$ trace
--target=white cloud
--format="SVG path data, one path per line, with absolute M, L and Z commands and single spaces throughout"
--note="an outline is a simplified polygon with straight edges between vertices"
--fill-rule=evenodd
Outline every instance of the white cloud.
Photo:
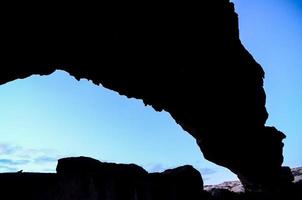
M 17 171 L 18 169 L 22 169 L 25 171 L 29 171 L 46 172 L 55 171 L 55 167 L 59 156 L 54 150 L 50 149 L 39 149 L 27 148 L 19 146 L 8 144 L 2 143 L 0 146 L 0 172 L 8 172 Z
M 0 164 L 5 165 L 11 165 L 9 166 L 18 165 L 22 165 L 26 164 L 30 162 L 29 160 L 22 160 L 6 159 L 0 159 Z
M 20 147 L 7 144 L 2 144 L 4 143 L 0 144 L 0 155 L 8 155 L 13 154 L 19 150 L 20 150 Z

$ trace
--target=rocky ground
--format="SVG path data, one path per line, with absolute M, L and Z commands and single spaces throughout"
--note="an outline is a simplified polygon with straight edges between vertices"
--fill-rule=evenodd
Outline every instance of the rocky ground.
M 232 192 L 240 193 L 245 191 L 244 190 L 244 189 L 241 183 L 239 182 L 241 181 L 226 181 L 228 182 L 224 182 L 216 185 L 206 185 L 204 186 L 204 190 L 209 191 L 213 190 L 214 189 L 226 189 Z
M 244 189 L 240 181 L 228 181 L 220 184 L 214 185 L 206 185 L 204 186 L 204 190 L 209 191 L 211 191 L 215 189 L 224 189 L 228 190 L 232 192 L 239 193 L 243 193 L 244 191 Z M 302 167 L 296 167 L 298 168 L 293 168 L 291 169 L 292 173 L 294 176 L 294 183 L 298 184 L 302 184 Z
M 254 200 L 259 199 L 264 200 L 268 200 L 272 199 L 277 200 L 289 199 L 287 200 L 296 199 L 300 199 L 302 194 L 302 167 L 298 167 L 296 168 L 292 168 L 291 171 L 294 176 L 294 180 L 292 185 L 288 185 L 284 187 L 277 191 L 271 192 L 264 192 L 246 193 L 242 184 L 238 181 L 230 181 L 224 182 L 220 184 L 214 185 L 205 185 L 204 190 L 208 192 L 210 197 L 209 199 L 212 200 Z
M 210 191 L 214 189 L 224 189 L 228 190 L 232 192 L 240 193 L 244 192 L 244 189 L 240 181 L 228 181 L 215 185 L 205 185 L 203 190 Z M 295 178 L 294 183 L 302 184 L 302 167 L 295 167 L 297 168 L 292 168 L 292 170 L 291 170 Z
M 297 167 L 299 168 L 294 168 L 293 167 L 292 172 L 295 178 L 294 182 L 298 183 L 298 182 L 302 183 L 302 167 Z

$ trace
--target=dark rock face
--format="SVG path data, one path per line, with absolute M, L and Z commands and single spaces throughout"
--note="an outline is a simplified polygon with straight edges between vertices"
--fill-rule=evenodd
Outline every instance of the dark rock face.
M 64 158 L 59 160 L 58 162 L 57 169 L 56 167 L 57 174 L 65 176 L 68 175 L 74 176 L 75 175 L 79 176 L 84 175 L 89 175 L 93 176 L 94 175 L 109 176 L 111 177 L 116 176 L 118 177 L 123 175 L 132 176 L 130 177 L 141 176 L 146 175 L 147 173 L 144 169 L 134 164 L 125 164 L 105 163 L 101 162 L 92 158 L 84 157 L 71 157 L 69 158 Z
M 0 173 L 0 198 L 2 199 L 19 200 L 23 199 L 34 200 L 52 200 L 56 199 L 55 197 L 57 190 L 58 177 L 54 174 L 27 173 Z
M 148 184 L 148 187 L 151 187 L 149 194 L 153 194 L 152 195 L 154 199 L 198 199 L 203 198 L 204 194 L 201 188 L 203 188 L 203 181 L 199 172 L 191 166 L 184 166 L 173 169 L 166 170 L 162 173 L 150 173 L 149 178 L 151 184 Z M 169 191 L 168 193 L 164 191 Z M 147 200 L 147 195 L 146 198 Z
M 58 160 L 57 173 L 61 182 L 59 189 L 60 192 L 59 199 L 109 199 L 107 200 L 116 199 L 134 199 L 137 194 L 136 190 L 140 191 L 141 183 L 145 181 L 148 174 L 145 170 L 140 167 L 133 164 L 127 165 L 123 164 L 105 163 L 85 157 L 66 158 Z
M 238 194 L 230 191 L 226 189 L 221 189 L 215 188 L 210 191 L 211 197 L 210 199 L 213 200 L 239 200 L 243 198 Z
M 184 166 L 168 170 L 162 173 L 153 173 L 149 174 L 142 168 L 133 164 L 127 165 L 123 164 L 105 163 L 89 158 L 83 157 L 77 158 L 66 158 L 59 160 L 57 168 L 57 173 L 64 183 L 62 189 L 63 199 L 69 199 L 71 194 L 73 200 L 79 198 L 85 194 L 87 198 L 98 199 L 155 199 L 176 199 L 195 199 L 201 196 L 203 186 L 203 182 L 200 173 L 191 166 Z M 91 187 L 85 191 L 82 190 L 87 187 Z M 66 188 L 69 184 L 70 188 Z
M 97 5 L 74 5 L 77 9 L 65 8 L 62 4 L 49 12 L 44 9 L 29 12 L 15 11 L 17 16 L 22 15 L 17 20 L 3 23 L 2 49 L 3 59 L 0 70 L 0 85 L 18 78 L 25 78 L 33 74 L 47 75 L 58 69 L 67 71 L 77 79 L 85 78 L 128 97 L 141 99 L 157 111 L 167 110 L 180 126 L 194 137 L 206 159 L 228 168 L 238 175 L 247 189 L 253 189 L 255 185 L 259 187 L 278 187 L 284 179 L 283 171 L 281 167 L 283 160 L 282 151 L 284 134 L 272 127 L 264 127 L 268 114 L 265 108 L 265 93 L 263 87 L 264 71 L 242 45 L 239 38 L 238 21 L 237 15 L 234 11 L 234 5 L 227 0 L 212 0 L 195 3 L 165 3 L 157 4 L 141 3 L 133 5 L 129 2 L 103 7 L 106 11 L 100 11 Z M 36 18 L 28 15 L 30 12 L 44 22 L 38 22 Z

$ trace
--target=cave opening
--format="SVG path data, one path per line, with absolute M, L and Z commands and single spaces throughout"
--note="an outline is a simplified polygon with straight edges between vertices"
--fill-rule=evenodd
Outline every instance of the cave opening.
M 25 79 L 19 79 L 0 86 L 1 110 L 0 119 L 1 123 L 0 130 L 1 134 L 0 151 L 0 172 L 12 172 L 21 170 L 35 172 L 55 172 L 56 165 L 59 158 L 73 156 L 89 156 L 105 162 L 128 163 L 134 163 L 140 165 L 150 172 L 160 172 L 170 168 L 188 164 L 193 166 L 200 171 L 206 184 L 214 184 L 238 178 L 228 170 L 203 159 L 201 153 L 193 137 L 182 130 L 180 126 L 176 124 L 170 114 L 164 111 L 156 112 L 151 106 L 145 106 L 141 100 L 130 99 L 115 92 L 96 85 L 86 79 L 76 80 L 65 72 L 59 70 L 48 76 L 32 76 Z

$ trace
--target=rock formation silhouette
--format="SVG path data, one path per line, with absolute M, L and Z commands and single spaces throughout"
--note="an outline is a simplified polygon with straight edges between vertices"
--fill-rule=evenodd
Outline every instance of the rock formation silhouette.
M 167 170 L 161 173 L 149 173 L 139 166 L 132 164 L 128 165 L 124 164 L 104 163 L 94 159 L 85 157 L 75 157 L 71 158 L 66 158 L 58 160 L 57 170 L 57 174 L 33 173 L 14 173 L 0 174 L 1 198 L 15 200 L 19 199 L 40 200 L 133 200 L 178 200 L 189 199 L 196 200 L 202 198 L 206 195 L 202 190 L 203 186 L 203 182 L 200 173 L 191 166 L 184 166 Z
M 34 74 L 47 75 L 57 70 L 64 70 L 77 79 L 85 78 L 128 97 L 142 99 L 146 105 L 150 105 L 157 111 L 168 111 L 180 126 L 194 137 L 205 158 L 236 173 L 247 190 L 253 191 L 260 189 L 273 190 L 291 182 L 293 178 L 289 169 L 281 167 L 283 161 L 282 150 L 285 135 L 273 127 L 264 126 L 268 116 L 265 106 L 265 93 L 263 87 L 264 71 L 239 41 L 238 17 L 234 10 L 234 5 L 227 0 L 212 0 L 199 2 L 161 2 L 117 3 L 113 5 L 93 5 L 74 3 L 66 7 L 62 5 L 31 10 L 11 10 L 9 21 L 4 18 L 2 30 L 1 45 L 3 59 L 0 70 L 0 84 L 20 78 L 25 78 Z
M 63 158 L 58 161 L 57 169 L 57 173 L 4 173 L 0 174 L 1 199 L 20 200 L 18 199 L 41 200 L 182 200 L 186 199 L 191 200 L 255 200 L 262 199 L 268 200 L 272 199 L 277 200 L 300 199 L 302 192 L 302 185 L 300 184 L 301 168 L 293 169 L 297 181 L 290 186 L 281 190 L 273 192 L 269 191 L 261 191 L 245 192 L 235 189 L 235 184 L 225 183 L 218 186 L 206 186 L 203 191 L 203 181 L 199 172 L 191 166 L 186 165 L 174 169 L 170 169 L 160 173 L 148 173 L 142 168 L 134 164 L 123 164 L 107 163 L 86 157 L 72 157 L 70 158 Z

